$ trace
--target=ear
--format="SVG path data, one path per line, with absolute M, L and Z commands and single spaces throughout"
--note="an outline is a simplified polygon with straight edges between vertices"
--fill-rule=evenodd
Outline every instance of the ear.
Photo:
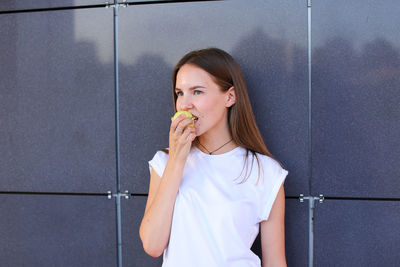
M 233 86 L 229 88 L 226 92 L 226 100 L 225 105 L 226 107 L 230 107 L 236 103 L 236 94 L 235 89 Z

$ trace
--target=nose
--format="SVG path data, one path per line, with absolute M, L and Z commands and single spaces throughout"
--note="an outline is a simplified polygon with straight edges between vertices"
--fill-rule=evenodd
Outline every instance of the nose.
M 193 108 L 193 104 L 191 96 L 183 96 L 179 98 L 178 97 L 177 104 L 177 110 L 189 110 Z

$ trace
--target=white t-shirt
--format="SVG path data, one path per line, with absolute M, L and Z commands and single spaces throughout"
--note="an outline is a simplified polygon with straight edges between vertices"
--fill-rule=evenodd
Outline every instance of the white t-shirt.
M 271 209 L 280 187 L 288 174 L 276 161 L 267 156 L 257 154 L 263 171 L 258 183 L 258 166 L 250 151 L 247 165 L 251 173 L 247 180 L 243 182 L 243 175 L 246 171 L 239 177 L 243 169 L 246 152 L 244 148 L 238 147 L 226 153 L 217 155 L 210 155 L 193 146 L 185 164 L 182 179 L 177 196 L 174 208 L 169 244 L 164 253 L 162 267 L 246 267 L 261 266 L 261 262 L 258 256 L 251 251 L 251 247 L 259 231 L 259 222 L 268 219 Z M 150 172 L 153 167 L 157 174 L 162 177 L 169 155 L 159 150 L 149 163 Z

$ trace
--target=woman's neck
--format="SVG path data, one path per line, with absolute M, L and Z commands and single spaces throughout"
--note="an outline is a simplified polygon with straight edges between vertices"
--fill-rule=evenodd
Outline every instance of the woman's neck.
M 221 134 L 217 136 L 217 135 L 204 134 L 198 137 L 197 136 L 196 144 L 197 148 L 206 153 L 215 155 L 216 154 L 220 154 L 225 153 L 237 147 L 236 143 L 233 141 L 231 135 L 228 133 L 225 134 Z

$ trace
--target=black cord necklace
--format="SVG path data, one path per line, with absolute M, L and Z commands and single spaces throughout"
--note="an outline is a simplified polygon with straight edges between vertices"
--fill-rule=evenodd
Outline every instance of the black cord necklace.
M 210 152 L 207 148 L 202 145 L 198 139 L 197 140 L 197 141 L 201 147 L 202 147 L 206 150 L 209 155 L 213 155 L 211 154 L 217 151 L 229 143 L 234 139 L 232 137 L 230 140 L 218 148 Z

